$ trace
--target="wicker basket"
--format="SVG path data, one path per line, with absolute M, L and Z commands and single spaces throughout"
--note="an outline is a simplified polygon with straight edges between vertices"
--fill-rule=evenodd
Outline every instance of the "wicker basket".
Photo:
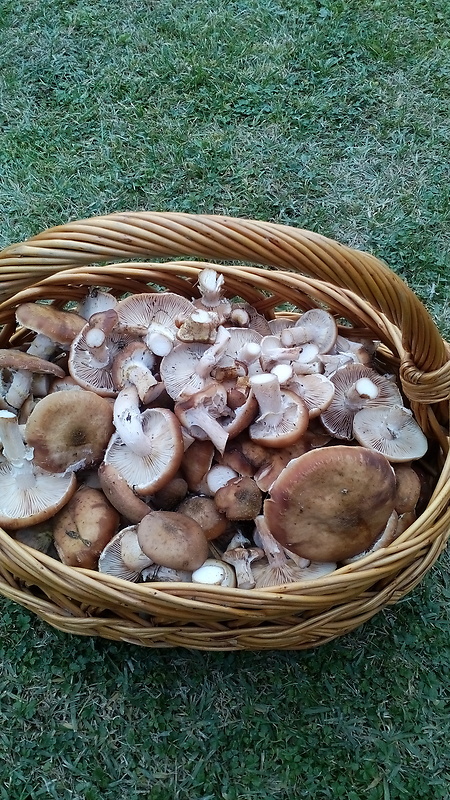
M 320 235 L 305 230 L 264 222 L 215 216 L 130 211 L 79 221 L 50 229 L 21 244 L 10 246 L 0 253 L 0 304 L 1 346 L 23 342 L 23 333 L 15 328 L 14 309 L 20 302 L 50 299 L 59 307 L 84 295 L 87 286 L 107 287 L 116 294 L 147 291 L 149 283 L 189 297 L 197 296 L 197 274 L 209 261 L 225 275 L 228 296 L 241 296 L 270 318 L 284 301 L 301 311 L 320 304 L 356 328 L 381 340 L 380 357 L 399 374 L 403 391 L 425 433 L 434 442 L 436 485 L 432 498 L 419 518 L 395 543 L 322 579 L 290 585 L 282 590 L 249 591 L 184 584 L 132 584 L 90 571 L 68 567 L 21 544 L 0 529 L 0 593 L 32 611 L 53 626 L 68 633 L 100 636 L 150 647 L 177 646 L 209 650 L 303 649 L 320 645 L 359 626 L 384 606 L 395 603 L 420 582 L 445 546 L 450 527 L 450 460 L 448 456 L 448 400 L 450 396 L 450 366 L 447 347 L 423 305 L 398 277 L 372 255 L 350 249 Z M 163 263 L 161 257 L 205 258 Z

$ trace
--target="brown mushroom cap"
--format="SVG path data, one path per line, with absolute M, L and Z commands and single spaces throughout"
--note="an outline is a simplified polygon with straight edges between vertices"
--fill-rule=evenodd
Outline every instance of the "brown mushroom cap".
M 74 312 L 63 311 L 47 304 L 31 303 L 20 304 L 16 310 L 16 318 L 19 324 L 37 333 L 41 333 L 56 343 L 63 345 L 70 345 L 73 340 L 80 332 L 86 322 L 81 316 Z
M 208 557 L 208 542 L 200 526 L 194 519 L 176 512 L 169 512 L 157 511 L 144 517 L 138 526 L 138 540 L 143 552 L 157 564 L 175 569 L 188 570 L 194 570 L 201 566 Z
M 270 496 L 264 503 L 264 513 L 271 533 L 284 546 L 303 557 L 315 561 L 337 562 L 367 550 L 383 530 L 394 508 L 396 488 L 395 474 L 387 459 L 379 453 L 360 447 L 338 445 L 331 448 L 319 448 L 308 452 L 289 463 L 271 487 Z
M 101 552 L 116 532 L 119 524 L 119 514 L 110 504 L 101 491 L 88 487 L 81 487 L 73 496 L 66 505 L 54 518 L 53 522 L 54 544 L 62 562 L 67 565 L 92 569 L 96 569 Z
M 106 447 L 113 432 L 113 411 L 110 402 L 92 392 L 67 390 L 50 394 L 38 402 L 27 421 L 25 437 L 28 444 L 34 448 L 34 460 L 41 468 L 51 472 L 62 473 L 71 468 L 90 465 L 102 459 Z

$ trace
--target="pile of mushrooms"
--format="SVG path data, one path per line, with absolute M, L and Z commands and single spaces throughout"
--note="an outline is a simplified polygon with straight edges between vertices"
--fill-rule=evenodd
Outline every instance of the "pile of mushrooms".
M 366 339 L 358 342 L 339 334 L 334 316 L 321 308 L 308 310 L 296 318 L 290 316 L 267 320 L 247 303 L 230 301 L 223 292 L 223 276 L 209 267 L 198 275 L 200 298 L 191 301 L 172 292 L 135 294 L 119 300 L 105 291 L 91 290 L 74 311 L 62 311 L 49 304 L 27 303 L 17 306 L 17 323 L 29 344 L 0 351 L 0 525 L 24 544 L 43 550 L 71 566 L 96 570 L 129 581 L 187 581 L 248 589 L 272 587 L 319 577 L 392 542 L 414 520 L 416 506 L 423 489 L 420 470 L 411 466 L 427 453 L 428 442 L 403 400 L 394 376 L 383 374 L 373 365 L 377 343 Z

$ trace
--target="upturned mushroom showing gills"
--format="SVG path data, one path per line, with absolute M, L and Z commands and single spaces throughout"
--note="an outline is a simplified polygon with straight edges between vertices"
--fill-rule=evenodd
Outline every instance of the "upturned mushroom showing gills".
M 399 389 L 393 381 L 365 365 L 357 363 L 352 363 L 332 374 L 330 378 L 335 387 L 335 391 L 333 399 L 328 407 L 321 415 L 322 424 L 331 435 L 341 439 L 351 440 L 353 436 L 353 420 L 356 413 L 365 407 L 372 406 L 402 404 L 402 399 Z
M 312 450 L 290 462 L 271 486 L 270 497 L 264 504 L 264 515 L 271 532 L 282 545 L 297 554 L 312 561 L 338 562 L 355 555 L 368 549 L 384 529 L 394 508 L 396 493 L 396 481 L 394 471 L 386 458 L 377 452 L 354 446 L 338 445 Z
M 25 443 L 15 415 L 7 411 L 0 411 L 0 438 L 3 448 L 2 458 L 0 462 L 0 524 L 11 530 L 17 529 L 45 521 L 51 517 L 68 502 L 76 489 L 76 480 L 74 474 L 51 474 L 40 469 L 32 461 L 33 451 Z
M 119 393 L 114 405 L 114 420 L 116 431 L 111 438 L 105 453 L 104 462 L 112 465 L 119 474 L 138 495 L 149 495 L 157 491 L 170 481 L 180 467 L 184 451 L 180 424 L 174 414 L 169 409 L 147 409 L 140 413 L 139 400 L 136 388 L 131 386 Z
M 255 375 L 250 378 L 250 384 L 259 406 L 259 415 L 249 428 L 249 433 L 251 440 L 269 447 L 281 448 L 289 445 L 301 438 L 307 428 L 309 420 L 309 413 L 302 399 L 294 393 L 281 389 L 278 378 L 274 375 L 266 374 Z

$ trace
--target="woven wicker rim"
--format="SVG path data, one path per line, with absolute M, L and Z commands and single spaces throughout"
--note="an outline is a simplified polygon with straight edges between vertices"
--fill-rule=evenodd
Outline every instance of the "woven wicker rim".
M 23 333 L 15 329 L 14 310 L 21 301 L 52 299 L 58 307 L 83 295 L 86 286 L 105 286 L 117 293 L 146 291 L 148 283 L 194 297 L 198 272 L 209 262 L 225 274 L 227 293 L 244 297 L 270 318 L 286 299 L 299 311 L 321 303 L 353 325 L 355 331 L 370 333 L 382 341 L 381 355 L 398 372 L 402 388 L 424 432 L 437 442 L 438 480 L 432 498 L 422 516 L 390 546 L 321 579 L 262 592 L 178 584 L 128 584 L 108 576 L 71 568 L 18 543 L 0 529 L 0 593 L 29 609 L 60 630 L 134 642 L 148 646 L 180 646 L 211 649 L 305 648 L 326 642 L 364 622 L 384 606 L 400 599 L 420 581 L 446 544 L 450 521 L 449 496 L 448 417 L 450 390 L 450 368 L 447 346 L 422 303 L 388 267 L 370 254 L 359 252 L 312 232 L 265 222 L 221 217 L 169 213 L 129 212 L 73 222 L 45 231 L 23 243 L 11 246 L 0 252 L 0 324 L 4 324 L 0 347 L 23 341 Z M 183 260 L 161 263 L 147 260 L 180 255 Z M 201 257 L 207 261 L 184 260 Z

